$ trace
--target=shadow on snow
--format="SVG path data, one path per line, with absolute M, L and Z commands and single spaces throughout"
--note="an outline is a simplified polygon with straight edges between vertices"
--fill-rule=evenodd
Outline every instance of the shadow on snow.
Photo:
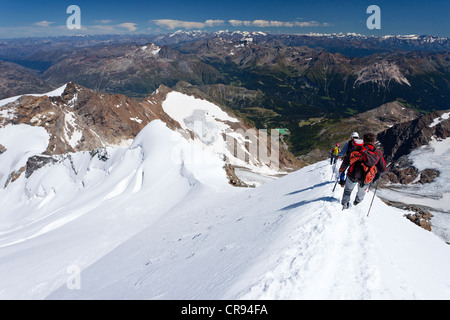
M 324 185 L 335 183 L 332 181 L 326 181 L 321 183 L 320 183 L 310 187 L 295 191 L 294 191 L 290 193 L 286 194 L 286 196 L 291 195 L 297 194 L 302 192 L 314 189 L 319 187 L 326 186 Z
M 320 201 L 333 202 L 339 203 L 339 199 L 335 198 L 336 197 L 326 196 L 328 197 L 323 197 L 315 199 L 309 200 L 304 200 L 297 203 L 292 204 L 281 209 L 278 211 L 286 211 L 294 209 L 307 204 Z

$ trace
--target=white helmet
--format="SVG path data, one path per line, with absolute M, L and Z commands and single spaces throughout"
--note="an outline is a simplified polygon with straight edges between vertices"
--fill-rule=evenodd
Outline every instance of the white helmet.
M 351 135 L 351 138 L 359 138 L 359 134 L 357 132 L 353 132 Z

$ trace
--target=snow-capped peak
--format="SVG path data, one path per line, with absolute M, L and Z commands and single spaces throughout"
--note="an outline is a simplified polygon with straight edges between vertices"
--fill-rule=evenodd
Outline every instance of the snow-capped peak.
M 157 45 L 152 43 L 140 47 L 141 50 L 145 52 L 149 52 L 153 55 L 157 55 L 160 51 L 161 49 L 162 48 Z

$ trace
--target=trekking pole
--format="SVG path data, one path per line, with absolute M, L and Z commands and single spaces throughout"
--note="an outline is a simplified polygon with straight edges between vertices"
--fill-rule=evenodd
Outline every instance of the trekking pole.
M 338 176 L 337 174 L 336 181 L 336 182 L 332 191 L 333 192 L 334 192 L 337 185 L 340 179 L 340 175 L 341 175 L 340 173 Z
M 335 184 L 332 192 L 334 192 L 339 180 L 339 177 L 336 178 L 336 183 Z
M 375 189 L 373 197 L 368 211 L 367 217 L 369 217 L 370 212 L 375 198 L 376 193 L 378 188 L 379 183 L 379 179 L 376 184 L 377 184 Z

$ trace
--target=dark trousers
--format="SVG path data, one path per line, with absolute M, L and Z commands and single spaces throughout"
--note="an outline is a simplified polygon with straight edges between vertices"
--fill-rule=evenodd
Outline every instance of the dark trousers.
M 332 164 L 336 163 L 337 157 L 336 155 L 331 155 L 330 164 L 330 165 L 334 165 Z

